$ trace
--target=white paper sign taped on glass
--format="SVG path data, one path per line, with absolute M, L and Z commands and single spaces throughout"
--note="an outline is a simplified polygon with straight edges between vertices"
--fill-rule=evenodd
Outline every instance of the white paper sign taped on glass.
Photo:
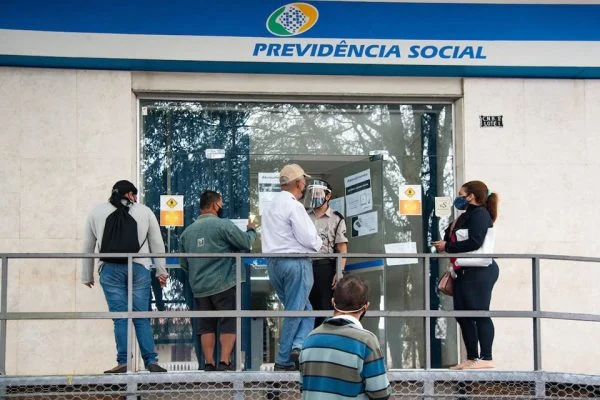
M 246 232 L 248 223 L 248 219 L 230 219 L 230 221 L 234 223 L 234 225 L 244 232 Z
M 340 198 L 335 198 L 330 200 L 329 203 L 330 208 L 334 210 L 345 216 L 345 197 L 338 197 Z
M 378 222 L 377 211 L 371 212 L 352 217 L 351 220 L 351 237 L 365 236 L 366 235 L 374 234 L 378 232 Z
M 417 253 L 417 247 L 416 242 L 407 242 L 403 243 L 397 242 L 399 243 L 390 243 L 384 245 L 386 253 Z M 388 266 L 403 265 L 418 264 L 418 258 L 387 258 L 386 261 Z
M 206 149 L 205 152 L 205 157 L 208 159 L 221 159 L 225 158 L 225 149 Z
M 447 217 L 451 215 L 451 213 L 452 201 L 450 197 L 435 197 L 435 215 L 438 217 Z
M 346 206 L 347 216 L 357 215 L 371 210 L 373 205 L 373 199 L 371 187 L 371 180 L 370 169 L 366 170 L 344 178 L 344 182 L 346 199 Z
M 276 193 L 281 191 L 280 187 L 279 178 L 279 172 L 268 172 L 266 173 L 258 173 L 258 186 L 259 208 L 259 214 L 262 215 L 264 211 L 268 208 L 273 198 Z

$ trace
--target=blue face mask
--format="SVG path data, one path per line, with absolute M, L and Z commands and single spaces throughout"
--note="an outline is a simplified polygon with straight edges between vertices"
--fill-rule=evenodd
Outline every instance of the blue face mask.
M 459 210 L 465 210 L 469 204 L 468 201 L 465 196 L 457 196 L 455 199 L 453 204 L 455 208 L 456 208 Z

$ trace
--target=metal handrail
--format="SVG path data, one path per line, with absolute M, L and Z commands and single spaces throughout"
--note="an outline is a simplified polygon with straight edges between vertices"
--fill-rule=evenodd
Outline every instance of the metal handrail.
M 0 309 L 0 373 L 5 374 L 6 368 L 6 325 L 8 320 L 104 319 L 123 318 L 128 319 L 128 338 L 127 371 L 132 372 L 131 358 L 133 346 L 133 318 L 216 317 L 235 317 L 237 332 L 241 332 L 241 319 L 251 317 L 276 317 L 329 316 L 331 311 L 278 311 L 262 310 L 258 311 L 242 310 L 241 303 L 241 273 L 242 259 L 251 258 L 324 258 L 323 254 L 235 253 L 114 253 L 107 254 L 90 253 L 0 253 L 1 265 Z M 531 318 L 533 322 L 533 345 L 534 371 L 542 371 L 541 346 L 541 319 L 552 319 L 600 322 L 600 314 L 549 312 L 540 310 L 540 260 L 555 260 L 585 262 L 600 262 L 600 258 L 543 254 L 486 254 L 408 253 L 359 253 L 343 254 L 327 254 L 327 258 L 335 258 L 339 279 L 342 275 L 341 258 L 415 258 L 424 260 L 423 279 L 424 306 L 423 310 L 409 310 L 403 311 L 377 310 L 369 311 L 369 317 L 419 317 L 425 319 L 425 370 L 431 370 L 430 319 L 438 317 L 488 317 L 511 318 Z M 127 258 L 128 278 L 128 312 L 7 312 L 8 259 L 88 259 L 101 257 L 118 257 Z M 169 257 L 204 258 L 232 258 L 236 261 L 236 310 L 226 311 L 155 311 L 141 312 L 132 310 L 132 276 L 133 258 L 162 258 Z M 532 263 L 532 284 L 533 306 L 531 311 L 454 311 L 430 310 L 430 292 L 429 279 L 431 259 L 444 259 L 450 257 L 473 258 L 530 259 Z M 241 371 L 241 340 L 236 340 L 236 370 Z M 175 265 L 166 268 L 177 268 Z

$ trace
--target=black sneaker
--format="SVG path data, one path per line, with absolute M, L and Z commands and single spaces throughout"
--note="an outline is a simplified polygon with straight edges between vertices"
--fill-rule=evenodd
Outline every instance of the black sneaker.
M 150 372 L 157 372 L 162 373 L 167 372 L 167 370 L 156 363 L 152 363 L 147 366 L 147 370 Z
M 297 369 L 299 369 L 299 361 L 301 350 L 302 349 L 297 348 L 293 348 L 290 354 L 290 357 L 296 368 Z
M 234 371 L 235 369 L 232 363 L 231 362 L 227 363 L 220 361 L 218 366 L 217 367 L 217 371 Z
M 127 371 L 127 365 L 125 364 L 118 364 L 117 366 L 109 370 L 104 371 L 104 374 L 115 374 L 126 373 Z
M 209 372 L 216 371 L 215 365 L 214 364 L 206 363 L 203 369 L 204 371 Z
M 274 371 L 297 371 L 298 369 L 295 364 L 294 364 L 287 366 L 275 363 L 274 366 Z

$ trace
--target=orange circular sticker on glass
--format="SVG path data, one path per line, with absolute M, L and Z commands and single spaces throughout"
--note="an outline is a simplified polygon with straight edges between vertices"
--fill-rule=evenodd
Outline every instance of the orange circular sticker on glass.
M 303 33 L 307 31 L 315 25 L 318 19 L 318 10 L 312 5 L 305 3 L 290 3 L 275 10 L 269 17 L 266 24 L 267 29 L 274 35 L 283 37 L 290 36 L 295 36 Z

